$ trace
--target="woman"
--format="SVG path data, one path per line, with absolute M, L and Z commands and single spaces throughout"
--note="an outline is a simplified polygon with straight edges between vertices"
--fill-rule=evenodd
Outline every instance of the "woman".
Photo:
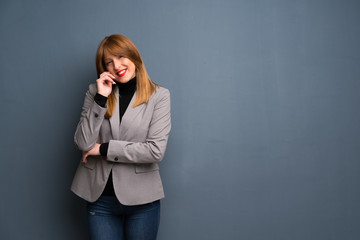
M 107 37 L 101 42 L 97 50 L 96 63 L 98 78 L 95 83 L 90 85 L 85 97 L 80 119 L 75 133 L 74 140 L 78 148 L 83 151 L 82 160 L 77 169 L 71 188 L 74 193 L 87 201 L 89 230 L 91 239 L 122 239 L 122 235 L 127 240 L 156 239 L 160 216 L 160 199 L 164 197 L 163 185 L 160 178 L 158 164 L 164 156 L 171 127 L 170 104 L 170 94 L 168 90 L 154 83 L 149 77 L 141 57 L 135 45 L 126 36 L 116 34 Z

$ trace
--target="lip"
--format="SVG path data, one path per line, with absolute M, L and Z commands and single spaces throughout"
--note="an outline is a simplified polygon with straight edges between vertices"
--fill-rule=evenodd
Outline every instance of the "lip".
M 128 69 L 123 69 L 121 70 L 120 70 L 117 72 L 116 73 L 117 76 L 122 77 L 126 74 L 127 70 Z

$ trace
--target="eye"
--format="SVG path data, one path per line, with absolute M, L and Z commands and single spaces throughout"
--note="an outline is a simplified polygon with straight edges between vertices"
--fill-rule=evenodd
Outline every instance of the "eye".
M 118 57 L 119 59 L 123 57 L 121 56 Z
M 111 63 L 113 62 L 111 61 L 109 61 L 104 64 L 107 66 Z

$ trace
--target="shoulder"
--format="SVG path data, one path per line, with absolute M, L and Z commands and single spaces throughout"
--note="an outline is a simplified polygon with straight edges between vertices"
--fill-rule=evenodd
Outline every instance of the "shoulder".
M 91 83 L 89 86 L 89 92 L 94 95 L 95 95 L 97 91 L 97 87 L 96 83 Z
M 97 91 L 97 87 L 96 83 L 91 83 L 89 86 L 87 93 L 88 94 L 89 94 L 93 97 L 96 95 Z
M 170 93 L 169 89 L 165 88 L 161 86 L 157 86 L 155 91 L 153 95 L 155 96 L 153 97 L 159 98 L 161 99 L 165 97 L 166 98 L 170 98 Z
M 148 103 L 155 104 L 155 105 L 160 102 L 165 101 L 170 101 L 170 91 L 168 89 L 158 85 L 155 89 L 154 93 L 153 93 L 149 99 Z
M 159 86 L 157 86 L 156 90 L 149 100 L 150 101 L 156 106 L 160 107 L 163 106 L 169 106 L 170 104 L 170 91 L 166 88 Z

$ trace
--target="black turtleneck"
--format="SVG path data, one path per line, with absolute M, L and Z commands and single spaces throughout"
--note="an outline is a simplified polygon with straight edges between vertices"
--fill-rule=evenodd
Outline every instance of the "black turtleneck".
M 120 110 L 119 108 L 120 116 L 120 123 L 125 112 L 134 94 L 136 89 L 136 77 L 134 77 L 134 78 L 125 83 L 121 83 L 117 82 L 117 85 L 119 90 L 119 94 Z

